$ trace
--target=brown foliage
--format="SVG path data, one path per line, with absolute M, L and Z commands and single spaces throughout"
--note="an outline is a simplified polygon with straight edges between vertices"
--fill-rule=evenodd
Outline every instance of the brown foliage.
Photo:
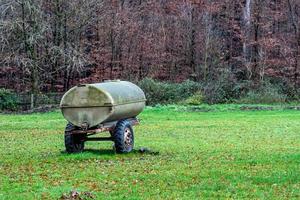
M 160 1 L 152 0 L 141 1 L 119 0 L 104 1 L 86 0 L 65 1 L 61 0 L 50 1 L 46 0 L 29 0 L 17 1 L 34 5 L 22 11 L 22 4 L 7 0 L 0 4 L 1 20 L 0 32 L 1 48 L 1 55 L 0 82 L 1 86 L 18 90 L 23 90 L 27 89 L 49 91 L 65 90 L 79 82 L 97 82 L 107 79 L 123 79 L 135 81 L 147 77 L 178 82 L 189 79 L 205 82 L 214 80 L 225 71 L 229 71 L 238 80 L 249 80 L 258 86 L 266 76 L 277 77 L 288 80 L 297 87 L 299 83 L 300 47 L 300 4 L 298 0 L 268 0 L 264 1 L 256 0 L 231 1 L 183 0 Z M 12 24 L 25 24 L 26 29 L 20 29 Z M 35 42 L 31 44 L 32 38 Z

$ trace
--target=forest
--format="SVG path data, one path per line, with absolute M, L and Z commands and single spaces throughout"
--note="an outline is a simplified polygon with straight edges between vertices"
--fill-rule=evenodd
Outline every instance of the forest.
M 144 0 L 74 0 L 70 1 L 58 0 L 1 0 L 0 7 L 0 87 L 12 90 L 19 93 L 29 92 L 34 93 L 62 92 L 79 83 L 87 83 L 98 82 L 109 79 L 119 79 L 138 82 L 147 78 L 170 83 L 180 83 L 189 80 L 200 84 L 204 94 L 214 91 L 225 93 L 227 99 L 233 98 L 237 99 L 253 91 L 264 91 L 266 87 L 291 100 L 299 99 L 300 45 L 300 0 Z

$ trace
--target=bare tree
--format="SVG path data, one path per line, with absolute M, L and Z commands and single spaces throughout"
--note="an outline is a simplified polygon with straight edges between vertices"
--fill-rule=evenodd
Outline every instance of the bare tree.
M 291 0 L 289 0 L 287 1 L 288 5 L 288 10 L 290 19 L 293 29 L 295 41 L 294 60 L 294 83 L 296 87 L 297 85 L 299 75 L 300 55 L 300 32 L 299 28 L 300 24 L 300 3 L 296 3 L 299 1 Z
M 17 65 L 26 75 L 28 77 L 31 84 L 31 90 L 33 94 L 38 93 L 39 89 L 39 73 L 43 70 L 41 65 L 43 58 L 41 54 L 43 44 L 45 39 L 44 34 L 48 27 L 42 22 L 41 2 L 32 0 L 22 0 L 18 1 L 16 0 L 9 3 L 2 4 L 2 16 L 1 27 L 0 31 L 2 36 L 7 42 L 2 43 L 1 48 L 3 53 L 8 54 L 5 60 L 6 64 Z

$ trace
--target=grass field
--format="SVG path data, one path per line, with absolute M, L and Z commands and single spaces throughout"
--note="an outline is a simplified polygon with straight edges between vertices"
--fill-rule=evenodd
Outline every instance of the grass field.
M 67 193 L 72 190 L 92 192 L 96 199 L 201 199 L 206 198 L 213 199 L 217 198 L 226 199 L 300 199 L 300 111 L 277 110 L 273 111 L 232 111 L 198 112 L 177 111 L 173 108 L 148 108 L 139 116 L 142 120 L 140 126 L 135 127 L 135 149 L 146 147 L 159 152 L 159 155 L 147 153 L 143 155 L 137 151 L 126 155 L 116 155 L 112 150 L 112 142 L 93 142 L 87 143 L 85 153 L 71 155 L 64 153 L 63 132 L 66 122 L 58 111 L 44 114 L 18 115 L 0 115 L 0 199 L 59 199 L 63 193 Z

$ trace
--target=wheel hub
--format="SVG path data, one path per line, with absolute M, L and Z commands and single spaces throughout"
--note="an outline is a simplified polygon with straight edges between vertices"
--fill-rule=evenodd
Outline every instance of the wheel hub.
M 125 144 L 127 147 L 132 145 L 132 134 L 129 128 L 126 128 L 124 134 L 124 140 Z

